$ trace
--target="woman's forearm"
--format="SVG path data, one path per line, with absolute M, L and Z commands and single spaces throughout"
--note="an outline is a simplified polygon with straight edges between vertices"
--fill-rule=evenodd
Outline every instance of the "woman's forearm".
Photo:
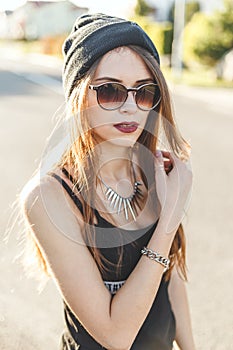
M 124 285 L 113 298 L 110 309 L 110 316 L 112 324 L 117 328 L 114 333 L 122 336 L 121 337 L 129 342 L 128 347 L 132 344 L 152 305 L 158 290 L 160 284 L 164 269 L 162 265 L 143 256 L 142 256 L 134 270 L 129 277 Z M 172 242 L 172 238 L 175 232 L 174 232 L 169 235 L 164 234 L 163 226 L 158 223 L 158 225 L 148 245 L 152 249 L 166 257 L 168 256 Z
M 169 295 L 171 302 L 176 321 L 176 341 L 178 345 L 180 350 L 196 350 L 193 337 L 190 314 L 189 309 L 188 300 L 185 283 L 180 277 L 175 269 L 173 270 L 169 286 Z

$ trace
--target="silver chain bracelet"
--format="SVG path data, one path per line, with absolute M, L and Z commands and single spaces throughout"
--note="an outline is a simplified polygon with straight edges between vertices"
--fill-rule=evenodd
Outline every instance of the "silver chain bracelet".
M 141 250 L 142 255 L 144 255 L 148 257 L 148 258 L 157 262 L 164 266 L 164 272 L 168 270 L 170 265 L 170 260 L 169 258 L 165 258 L 161 255 L 160 254 L 155 252 L 152 250 L 145 247 Z

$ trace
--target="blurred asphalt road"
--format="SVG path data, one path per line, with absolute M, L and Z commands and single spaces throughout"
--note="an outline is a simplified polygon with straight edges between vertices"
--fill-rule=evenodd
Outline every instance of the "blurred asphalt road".
M 188 289 L 194 332 L 198 350 L 231 350 L 233 342 L 233 299 L 232 295 L 233 265 L 232 253 L 233 233 L 233 167 L 232 163 L 233 145 L 233 98 L 232 90 L 216 89 L 203 89 L 171 86 L 177 120 L 184 137 L 192 143 L 192 162 L 194 174 L 194 184 L 191 202 L 187 216 L 184 221 L 187 233 L 189 277 Z M 60 75 L 61 66 L 58 61 L 46 60 L 42 57 L 35 56 L 22 59 L 11 56 L 0 59 L 0 149 L 1 161 L 0 165 L 1 187 L 0 207 L 1 213 L 0 223 L 2 238 L 12 209 L 11 206 L 18 192 L 30 177 L 38 164 L 46 141 L 55 123 L 52 117 L 56 111 L 64 102 L 62 94 Z M 31 280 L 26 280 L 20 266 L 13 262 L 15 256 L 20 250 L 15 239 L 17 227 L 12 232 L 8 245 L 0 243 L 0 338 L 1 350 L 32 350 L 58 349 L 58 342 L 63 323 L 62 316 L 62 307 L 60 298 L 52 282 L 48 284 L 44 292 L 39 296 L 36 291 L 36 283 Z

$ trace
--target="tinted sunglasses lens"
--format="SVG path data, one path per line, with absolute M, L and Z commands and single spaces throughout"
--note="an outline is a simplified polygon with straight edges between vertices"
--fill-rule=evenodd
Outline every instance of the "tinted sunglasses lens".
M 125 101 L 127 97 L 127 91 L 125 87 L 120 84 L 114 83 L 108 83 L 102 85 L 98 87 L 97 93 L 98 103 L 105 109 L 116 109 L 120 108 Z
M 150 110 L 154 108 L 160 101 L 160 91 L 158 85 L 154 84 L 148 84 L 150 85 L 143 86 L 137 91 L 136 96 L 136 102 L 139 108 L 143 110 Z

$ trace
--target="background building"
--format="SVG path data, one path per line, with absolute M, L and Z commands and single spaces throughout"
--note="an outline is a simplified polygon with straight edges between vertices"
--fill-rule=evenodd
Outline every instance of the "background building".
M 0 27 L 0 37 L 12 39 L 25 39 L 27 40 L 40 39 L 45 37 L 63 34 L 70 31 L 76 17 L 88 11 L 88 8 L 84 7 L 80 7 L 67 0 L 62 1 L 28 1 L 23 5 L 11 12 L 5 12 L 1 14 L 0 21 L 2 23 Z

